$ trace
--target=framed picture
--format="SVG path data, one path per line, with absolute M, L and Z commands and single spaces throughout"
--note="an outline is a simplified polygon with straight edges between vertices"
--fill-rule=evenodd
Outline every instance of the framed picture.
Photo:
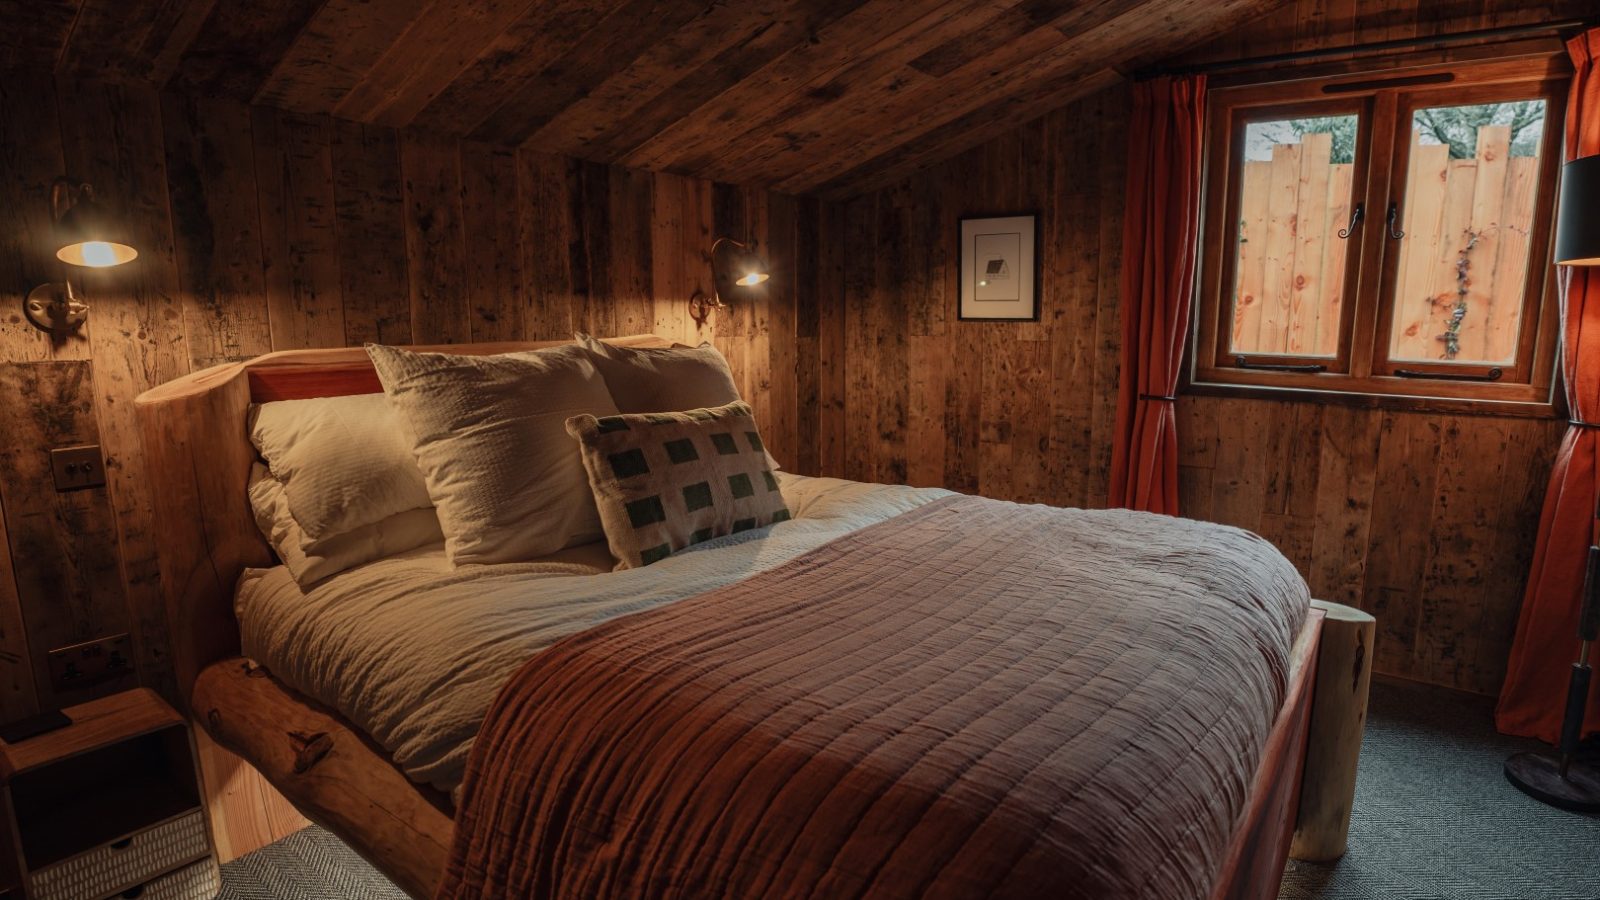
M 1037 297 L 1037 250 L 1036 215 L 961 219 L 960 287 L 958 319 L 969 321 L 1036 321 L 1040 318 Z

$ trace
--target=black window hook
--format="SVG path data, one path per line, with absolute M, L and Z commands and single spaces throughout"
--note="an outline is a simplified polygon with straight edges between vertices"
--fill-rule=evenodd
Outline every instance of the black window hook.
M 1342 239 L 1348 239 L 1364 217 L 1364 204 L 1361 202 L 1357 202 L 1354 207 L 1349 225 L 1338 232 L 1338 237 Z
M 1396 203 L 1392 201 L 1388 206 L 1387 215 L 1387 224 L 1389 237 L 1394 240 L 1400 240 L 1405 236 L 1405 232 L 1397 228 L 1398 209 Z

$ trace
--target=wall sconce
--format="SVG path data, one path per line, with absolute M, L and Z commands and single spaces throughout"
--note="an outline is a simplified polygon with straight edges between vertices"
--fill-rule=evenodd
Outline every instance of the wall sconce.
M 104 268 L 124 264 L 137 258 L 138 252 L 130 243 L 117 217 L 95 199 L 93 186 L 63 178 L 56 181 L 51 191 L 51 208 L 57 259 L 71 265 L 90 268 Z M 62 282 L 42 284 L 31 290 L 24 302 L 24 314 L 34 326 L 51 333 L 64 333 L 78 328 L 87 318 L 88 306 L 74 294 L 70 278 Z
M 699 327 L 703 327 L 713 311 L 726 308 L 727 304 L 722 298 L 725 278 L 729 287 L 747 287 L 757 285 L 770 279 L 767 263 L 755 252 L 754 241 L 748 244 L 726 237 L 720 237 L 711 245 L 710 256 L 713 279 L 713 295 L 709 297 L 702 291 L 697 291 L 690 297 L 690 315 Z M 730 265 L 718 268 L 718 250 L 725 243 L 736 249 L 730 256 Z

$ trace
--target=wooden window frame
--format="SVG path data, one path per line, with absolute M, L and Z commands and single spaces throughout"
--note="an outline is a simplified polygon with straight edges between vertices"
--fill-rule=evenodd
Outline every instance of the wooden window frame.
M 1215 88 L 1209 95 L 1195 329 L 1183 385 L 1184 392 L 1318 400 L 1368 406 L 1528 416 L 1556 416 L 1559 400 L 1554 391 L 1559 324 L 1557 286 L 1550 255 L 1565 103 L 1570 67 L 1564 55 L 1542 53 L 1525 57 L 1421 66 L 1377 72 L 1369 70 Z M 1547 105 L 1516 361 L 1503 367 L 1498 381 L 1396 376 L 1396 368 L 1446 375 L 1486 373 L 1490 366 L 1389 361 L 1388 357 L 1400 244 L 1387 238 L 1385 217 L 1390 201 L 1404 205 L 1412 109 L 1509 98 L 1507 94 L 1545 99 Z M 1296 117 L 1352 114 L 1360 117 L 1351 202 L 1364 204 L 1365 218 L 1346 254 L 1340 339 L 1335 357 L 1246 355 L 1247 363 L 1318 367 L 1320 371 L 1265 370 L 1240 366 L 1231 348 L 1235 276 L 1241 197 L 1243 134 L 1248 122 Z

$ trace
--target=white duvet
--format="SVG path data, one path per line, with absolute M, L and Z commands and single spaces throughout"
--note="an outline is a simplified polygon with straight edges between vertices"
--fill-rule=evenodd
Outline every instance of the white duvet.
M 450 792 L 458 787 L 474 737 L 498 691 L 518 668 L 553 641 L 613 618 L 691 597 L 773 567 L 838 537 L 948 495 L 949 491 L 868 484 L 781 474 L 781 488 L 794 518 L 788 522 L 711 541 L 648 567 L 614 572 L 603 543 L 564 552 L 540 562 L 450 568 L 440 543 L 361 566 L 302 592 L 285 567 L 244 572 L 235 602 L 244 653 L 287 685 L 339 711 L 387 750 L 410 777 Z

